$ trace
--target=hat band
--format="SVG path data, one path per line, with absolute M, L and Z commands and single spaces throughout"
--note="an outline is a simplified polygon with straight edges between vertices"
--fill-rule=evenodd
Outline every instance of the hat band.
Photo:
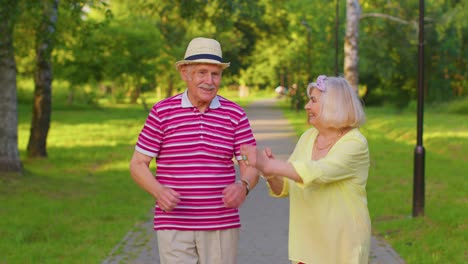
M 193 55 L 185 58 L 185 60 L 191 60 L 206 59 L 210 59 L 218 61 L 222 63 L 222 58 L 218 56 L 210 54 L 196 54 L 198 55 Z

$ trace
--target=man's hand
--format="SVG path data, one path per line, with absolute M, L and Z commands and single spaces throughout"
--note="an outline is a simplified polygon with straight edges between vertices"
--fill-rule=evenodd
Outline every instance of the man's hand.
M 223 197 L 223 199 L 224 203 L 227 208 L 239 208 L 245 200 L 247 195 L 247 191 L 246 186 L 242 183 L 234 183 L 229 185 L 223 190 L 224 199 Z
M 163 186 L 161 190 L 158 191 L 158 194 L 156 198 L 157 200 L 157 204 L 160 209 L 166 212 L 169 212 L 173 210 L 177 205 L 180 201 L 179 196 L 180 198 L 180 194 L 173 190 L 174 189 L 168 188 Z

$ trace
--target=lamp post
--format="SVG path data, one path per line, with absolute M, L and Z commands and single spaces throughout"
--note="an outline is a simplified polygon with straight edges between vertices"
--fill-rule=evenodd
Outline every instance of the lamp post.
M 308 78 L 307 82 L 308 82 L 312 81 L 311 72 L 311 33 L 311 28 L 310 26 L 304 18 L 301 22 L 301 24 L 305 26 L 307 30 L 307 42 L 308 48 L 307 48 L 308 72 Z
M 423 144 L 423 123 L 424 89 L 424 0 L 419 0 L 419 31 L 418 62 L 418 83 L 417 118 L 417 143 L 414 154 L 414 165 L 413 188 L 413 216 L 415 217 L 424 215 L 425 189 L 425 178 L 424 174 L 425 170 L 425 150 Z

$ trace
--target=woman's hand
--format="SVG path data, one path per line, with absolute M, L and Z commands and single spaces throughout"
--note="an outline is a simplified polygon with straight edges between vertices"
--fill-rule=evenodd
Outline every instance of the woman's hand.
M 272 148 L 266 147 L 264 150 L 266 156 L 270 159 L 275 159 L 271 149 Z

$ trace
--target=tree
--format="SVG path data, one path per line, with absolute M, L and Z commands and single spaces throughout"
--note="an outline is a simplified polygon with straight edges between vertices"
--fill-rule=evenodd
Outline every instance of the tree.
M 359 0 L 347 0 L 347 8 L 346 29 L 344 49 L 345 56 L 344 63 L 344 76 L 356 90 L 358 89 L 359 79 L 358 64 L 359 58 L 358 51 L 359 29 L 359 22 L 361 10 Z
M 36 32 L 36 66 L 34 75 L 35 89 L 33 103 L 33 113 L 29 140 L 27 148 L 28 157 L 47 157 L 47 152 L 46 147 L 47 137 L 50 125 L 52 98 L 52 69 L 51 56 L 54 45 L 54 37 L 56 29 L 56 25 L 58 16 L 58 0 L 41 0 L 42 19 Z
M 15 14 L 16 14 L 17 2 L 15 1 L 2 0 L 0 6 L 0 17 L 3 17 L 0 21 L 0 173 L 7 172 L 22 173 L 22 167 L 18 149 L 18 136 L 17 129 L 18 121 L 16 85 L 16 65 L 14 55 L 13 42 L 12 38 Z

